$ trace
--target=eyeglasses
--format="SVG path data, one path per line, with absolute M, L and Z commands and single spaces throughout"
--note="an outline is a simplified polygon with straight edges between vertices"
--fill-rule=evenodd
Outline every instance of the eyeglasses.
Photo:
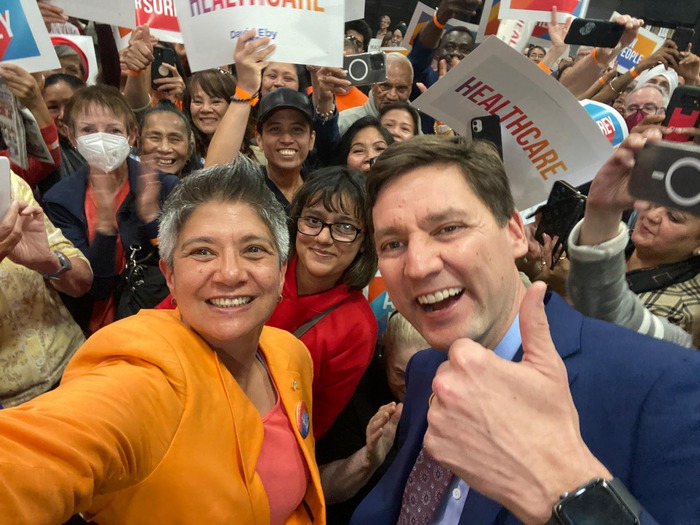
M 641 110 L 646 116 L 652 115 L 661 114 L 665 113 L 665 107 L 660 107 L 652 103 L 649 103 L 642 106 L 635 105 L 631 105 L 627 107 L 627 113 L 630 114 L 635 113 Z
M 297 228 L 299 233 L 309 236 L 317 236 L 322 232 L 323 228 L 328 227 L 330 232 L 331 237 L 334 241 L 344 243 L 351 243 L 355 241 L 358 236 L 363 230 L 349 223 L 326 223 L 314 217 L 307 217 L 301 216 L 297 218 Z
M 378 89 L 382 92 L 387 92 L 391 90 L 391 89 L 395 89 L 399 95 L 404 95 L 409 92 L 410 86 L 403 84 L 393 84 L 388 82 L 385 82 L 377 84 Z

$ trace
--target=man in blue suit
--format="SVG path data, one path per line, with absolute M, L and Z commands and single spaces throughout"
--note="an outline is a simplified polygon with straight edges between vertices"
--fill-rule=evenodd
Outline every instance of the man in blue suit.
M 435 348 L 415 355 L 407 370 L 407 393 L 398 435 L 399 453 L 386 475 L 355 511 L 352 524 L 558 524 L 571 525 L 644 524 L 698 524 L 700 518 L 700 354 L 579 315 L 555 294 L 545 296 L 541 282 L 526 289 L 513 262 L 528 251 L 524 228 L 512 198 L 502 163 L 494 149 L 482 142 L 466 147 L 460 140 L 424 136 L 391 147 L 376 162 L 368 180 L 373 232 L 381 272 L 394 305 Z M 600 172 L 624 179 L 644 138 L 633 134 Z

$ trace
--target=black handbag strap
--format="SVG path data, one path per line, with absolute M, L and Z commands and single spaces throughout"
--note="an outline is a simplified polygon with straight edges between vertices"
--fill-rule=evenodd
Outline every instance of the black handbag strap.
M 293 332 L 293 335 L 299 339 L 320 321 L 330 313 L 342 304 L 347 300 L 347 298 L 331 306 L 324 311 L 318 314 L 303 324 Z

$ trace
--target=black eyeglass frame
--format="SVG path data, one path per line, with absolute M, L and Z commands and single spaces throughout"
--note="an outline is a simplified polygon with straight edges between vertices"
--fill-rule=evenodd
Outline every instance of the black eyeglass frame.
M 313 237 L 320 235 L 324 228 L 328 227 L 332 239 L 336 242 L 349 244 L 355 242 L 360 234 L 364 233 L 365 229 L 359 228 L 349 223 L 326 223 L 315 217 L 307 216 L 298 216 L 296 219 L 297 229 L 298 233 L 308 236 Z M 337 225 L 343 225 L 352 227 L 355 233 L 354 239 L 350 240 L 336 239 L 333 227 Z M 305 233 L 300 226 L 300 223 L 306 227 L 309 225 L 302 221 L 309 219 L 316 221 L 320 224 L 320 227 L 316 233 Z

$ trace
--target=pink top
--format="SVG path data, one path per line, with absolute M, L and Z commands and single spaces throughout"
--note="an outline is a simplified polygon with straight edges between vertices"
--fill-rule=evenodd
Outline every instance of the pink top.
M 267 494 L 270 507 L 271 525 L 282 525 L 288 517 L 292 514 L 302 501 L 309 482 L 309 475 L 303 455 L 298 444 L 289 419 L 277 394 L 277 401 L 271 410 L 262 418 L 264 429 L 264 435 L 262 447 L 256 468 Z

